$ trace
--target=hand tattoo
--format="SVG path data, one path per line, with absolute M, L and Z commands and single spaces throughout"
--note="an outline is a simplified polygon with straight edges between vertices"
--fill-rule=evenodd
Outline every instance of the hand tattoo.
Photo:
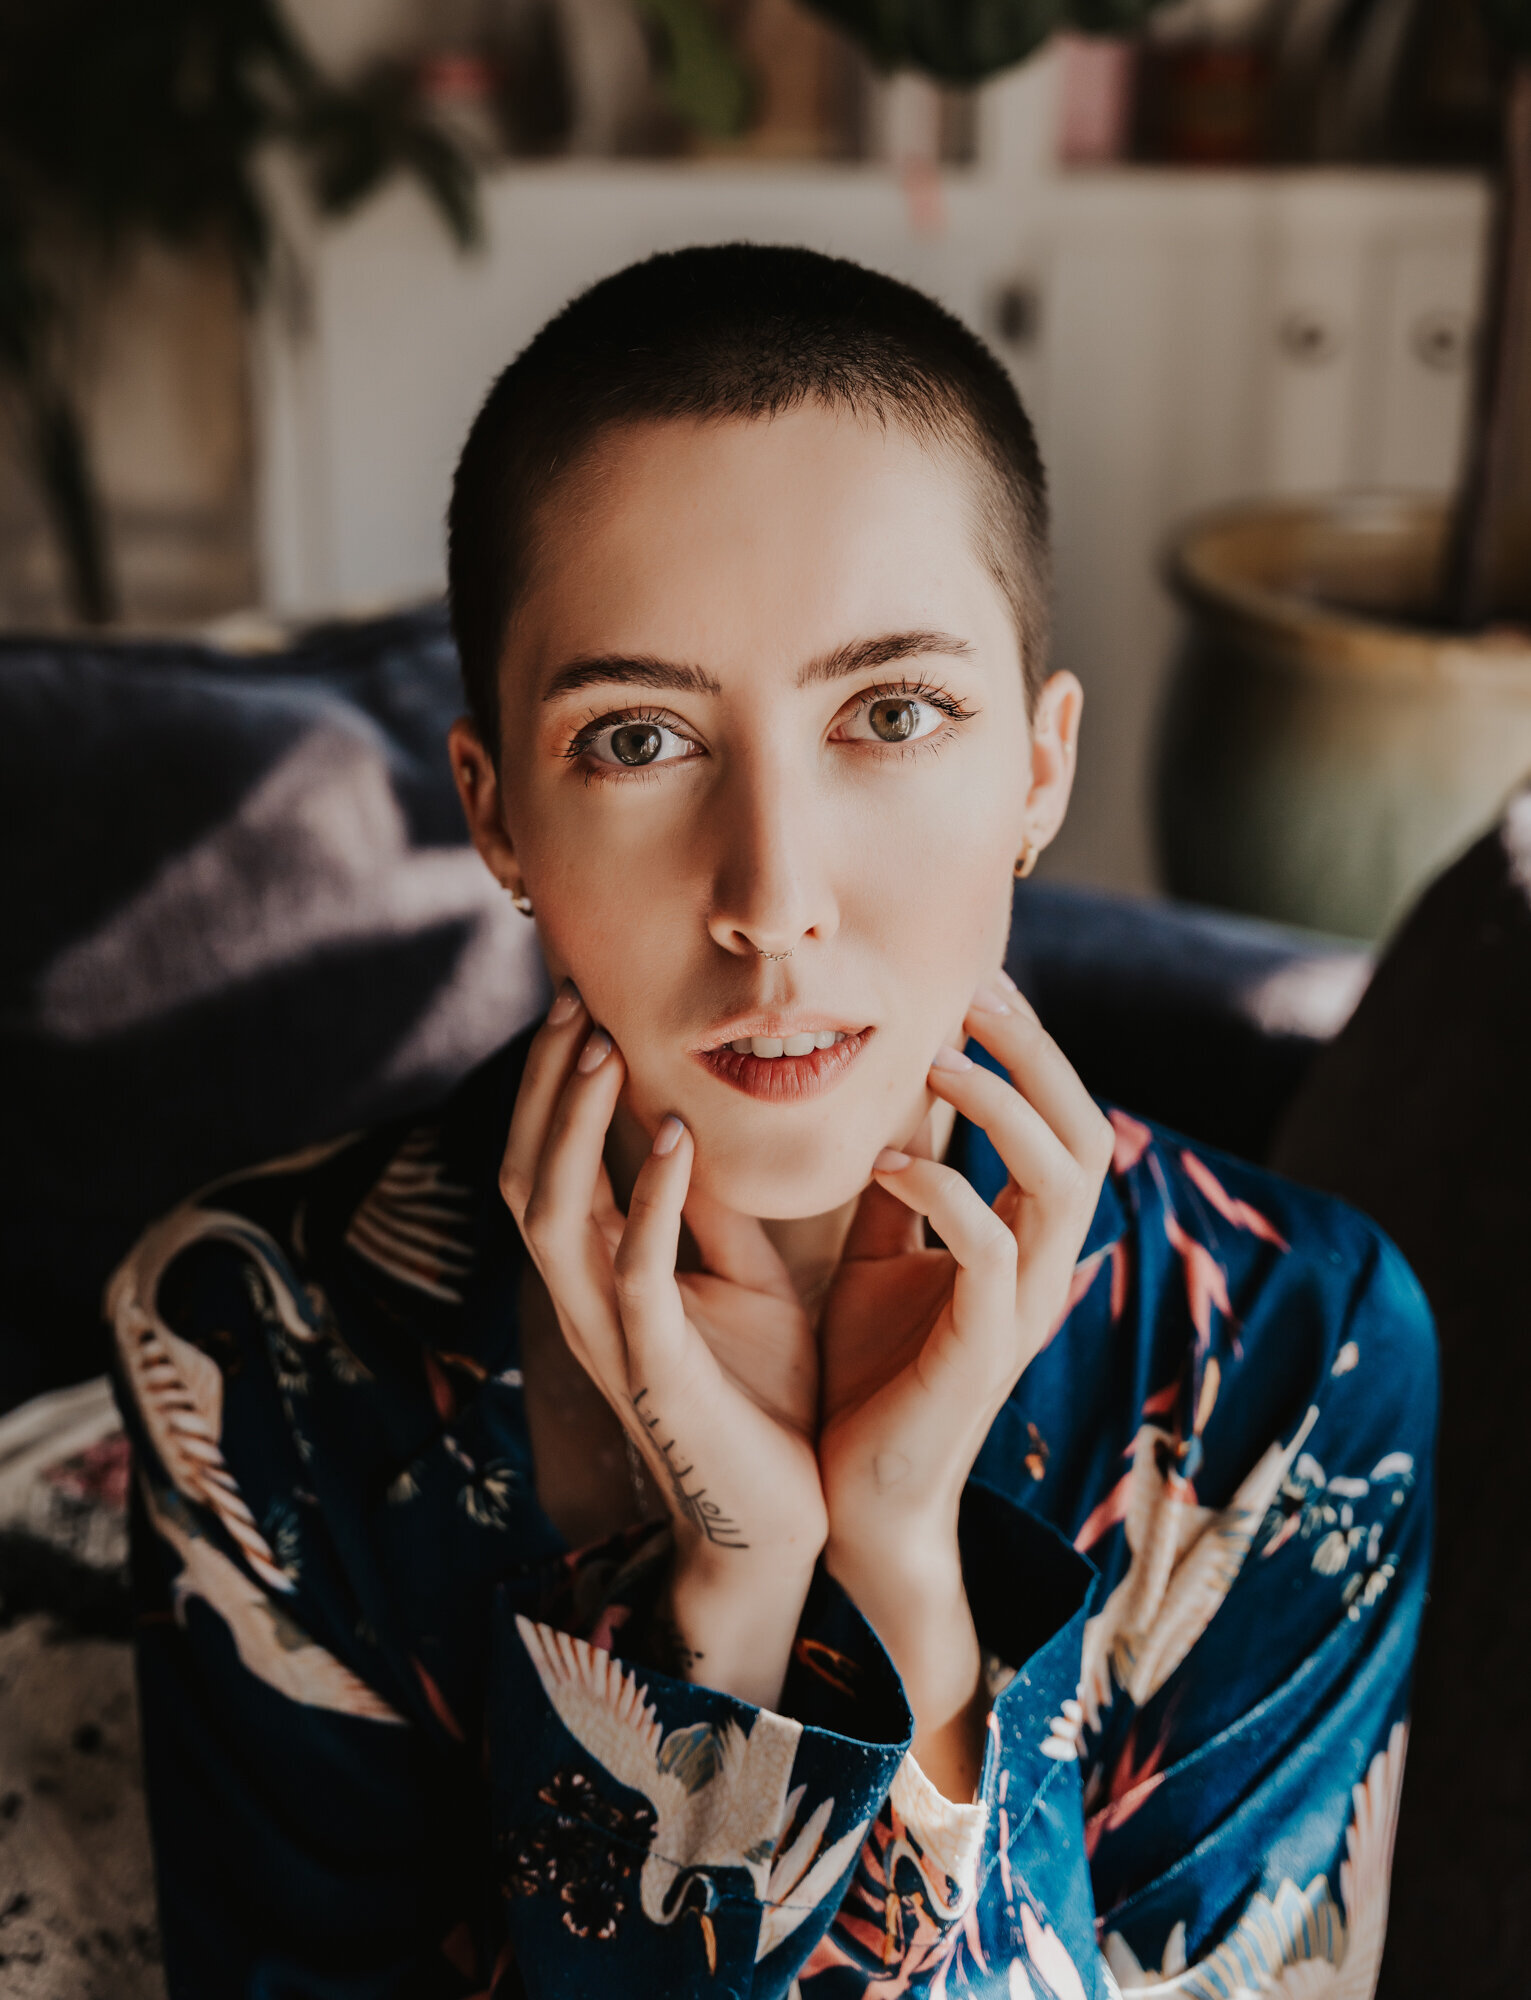
M 740 1526 L 715 1502 L 708 1498 L 705 1487 L 689 1490 L 684 1482 L 695 1471 L 694 1464 L 678 1465 L 675 1458 L 676 1440 L 661 1443 L 657 1435 L 660 1420 L 643 1406 L 649 1392 L 644 1387 L 630 1398 L 632 1406 L 661 1456 L 675 1501 L 684 1519 L 715 1546 L 740 1550 L 750 1547 L 742 1537 Z

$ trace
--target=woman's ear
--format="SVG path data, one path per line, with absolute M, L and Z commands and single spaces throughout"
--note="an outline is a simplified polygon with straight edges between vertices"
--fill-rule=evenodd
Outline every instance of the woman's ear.
M 1071 672 L 1054 672 L 1038 694 L 1031 726 L 1031 781 L 1024 814 L 1026 834 L 1038 849 L 1044 848 L 1055 838 L 1066 813 L 1075 773 L 1079 730 L 1084 694 L 1080 682 Z
M 512 843 L 504 824 L 498 773 L 474 723 L 465 716 L 452 723 L 448 738 L 449 755 L 454 778 L 462 802 L 470 838 L 496 881 L 514 896 L 524 893 L 524 884 Z

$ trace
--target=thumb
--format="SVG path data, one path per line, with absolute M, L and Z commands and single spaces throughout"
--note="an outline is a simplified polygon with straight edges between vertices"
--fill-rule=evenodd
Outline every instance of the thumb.
M 841 1256 L 841 1264 L 899 1256 L 924 1247 L 922 1219 L 877 1182 L 871 1182 L 861 1195 Z

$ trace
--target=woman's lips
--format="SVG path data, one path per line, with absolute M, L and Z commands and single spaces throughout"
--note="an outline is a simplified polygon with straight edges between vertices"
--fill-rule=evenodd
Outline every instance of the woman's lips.
M 696 1059 L 714 1076 L 753 1097 L 776 1102 L 803 1101 L 835 1087 L 852 1066 L 874 1031 L 867 1027 L 826 1048 L 816 1048 L 804 1055 L 767 1057 L 739 1053 L 727 1045 L 696 1054 Z

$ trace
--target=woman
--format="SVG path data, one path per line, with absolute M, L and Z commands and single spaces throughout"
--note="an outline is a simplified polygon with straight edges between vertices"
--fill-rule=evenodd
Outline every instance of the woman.
M 1122 1991 L 1369 1993 L 1380 1955 L 1407 1686 L 1427 1560 L 1435 1359 L 1426 1308 L 1395 1250 L 1341 1206 L 1098 1109 L 1003 971 L 1012 887 L 1059 828 L 1073 775 L 1082 690 L 1045 673 L 1046 501 L 1030 428 L 999 365 L 936 306 L 893 281 L 807 253 L 735 246 L 651 260 L 577 299 L 500 378 L 462 454 L 451 512 L 451 596 L 470 707 L 450 750 L 474 842 L 538 931 L 558 992 L 545 1023 L 467 1080 L 437 1115 L 221 1185 L 151 1230 L 112 1283 L 124 1397 L 138 1450 L 141 1687 L 170 1986 L 175 1994 L 1052 1994 Z

